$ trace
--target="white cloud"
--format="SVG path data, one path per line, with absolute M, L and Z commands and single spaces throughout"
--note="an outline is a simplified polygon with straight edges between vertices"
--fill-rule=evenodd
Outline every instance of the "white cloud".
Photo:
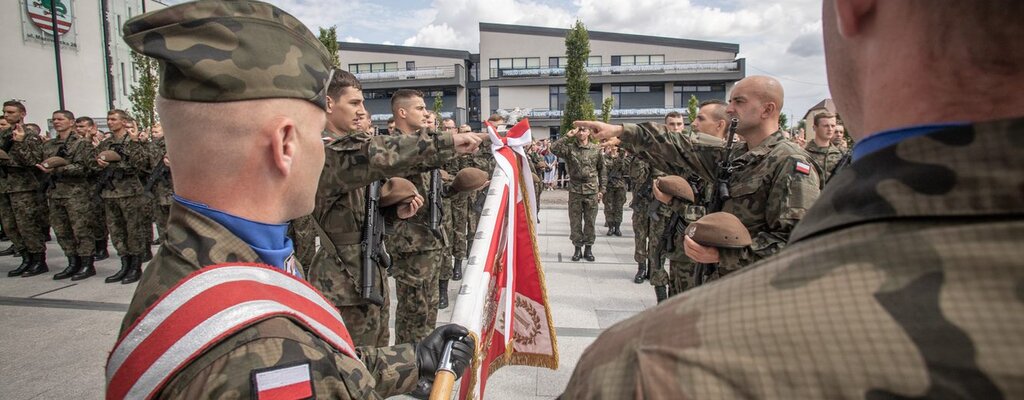
M 346 36 L 340 41 L 344 42 L 357 43 L 363 43 L 363 40 L 360 39 L 356 37 L 350 36 Z

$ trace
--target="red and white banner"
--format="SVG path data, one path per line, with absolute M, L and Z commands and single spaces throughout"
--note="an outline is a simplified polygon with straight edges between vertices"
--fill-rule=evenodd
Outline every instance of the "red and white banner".
M 547 298 L 545 280 L 535 240 L 536 198 L 528 161 L 524 150 L 532 141 L 528 120 L 523 119 L 501 137 L 496 128 L 488 123 L 487 127 L 497 164 L 477 227 L 477 237 L 472 247 L 464 279 L 453 312 L 452 322 L 465 326 L 476 338 L 476 356 L 461 380 L 458 399 L 482 399 L 488 377 L 504 365 L 527 365 L 557 369 L 558 362 L 557 339 Z

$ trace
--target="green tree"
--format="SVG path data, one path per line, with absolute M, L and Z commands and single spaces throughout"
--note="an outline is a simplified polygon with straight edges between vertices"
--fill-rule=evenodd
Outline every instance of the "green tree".
M 565 39 L 567 62 L 565 73 L 567 85 L 567 100 L 563 111 L 561 129 L 563 133 L 571 129 L 574 121 L 579 120 L 594 120 L 594 106 L 589 96 L 590 85 L 588 76 L 585 69 L 585 64 L 590 55 L 589 34 L 582 21 L 577 21 L 567 34 Z
M 784 113 L 780 113 L 779 120 L 778 119 L 780 129 L 784 131 L 789 129 L 788 128 L 788 116 Z
M 140 129 L 153 126 L 158 120 L 155 111 L 155 99 L 157 91 L 157 78 L 158 74 L 156 61 L 151 58 L 133 51 L 131 52 L 132 64 L 139 81 L 132 85 L 129 99 L 132 103 L 131 117 L 137 121 Z
M 607 97 L 603 100 L 602 109 L 602 119 L 604 123 L 609 123 L 611 118 L 611 113 L 614 103 L 614 99 L 611 97 Z
M 333 67 L 340 67 L 340 60 L 338 55 L 339 49 L 336 30 L 336 26 L 332 26 L 329 28 L 319 28 L 319 39 L 327 49 L 331 57 L 331 62 Z
M 691 126 L 695 119 L 697 114 L 699 110 L 699 101 L 696 96 L 691 94 L 691 97 L 689 98 L 687 107 L 688 111 L 688 115 L 687 117 Z
M 434 98 L 433 105 L 433 110 L 439 117 L 443 106 L 442 91 L 437 91 Z

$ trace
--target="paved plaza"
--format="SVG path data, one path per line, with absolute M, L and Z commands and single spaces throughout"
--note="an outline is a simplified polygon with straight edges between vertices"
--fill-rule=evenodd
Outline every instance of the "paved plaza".
M 136 285 L 104 284 L 103 278 L 116 272 L 120 261 L 114 256 L 97 264 L 97 276 L 77 282 L 51 280 L 52 275 L 62 269 L 66 261 L 55 240 L 47 243 L 50 273 L 30 278 L 7 278 L 5 272 L 15 268 L 21 259 L 0 256 L 0 325 L 3 333 L 0 345 L 0 399 L 60 399 L 65 398 L 98 399 L 103 397 L 105 358 L 115 341 L 119 325 Z M 573 248 L 568 239 L 567 193 L 563 191 L 545 191 L 542 196 L 538 240 L 558 341 L 561 367 L 556 371 L 541 368 L 512 366 L 500 369 L 489 379 L 486 399 L 550 399 L 561 394 L 581 354 L 605 328 L 655 304 L 653 289 L 647 282 L 640 286 L 631 282 L 637 267 L 633 261 L 633 234 L 630 224 L 631 210 L 624 210 L 623 237 L 605 237 L 603 212 L 597 216 L 597 241 L 594 247 L 596 262 L 571 262 Z M 456 301 L 453 296 L 451 307 L 439 313 L 439 324 L 448 321 Z M 454 296 L 459 286 L 452 284 L 449 293 Z

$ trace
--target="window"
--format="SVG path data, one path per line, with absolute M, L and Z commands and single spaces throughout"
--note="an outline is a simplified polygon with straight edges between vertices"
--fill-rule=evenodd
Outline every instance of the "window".
M 531 58 L 510 58 L 490 59 L 489 62 L 491 78 L 497 78 L 501 77 L 504 70 L 540 69 L 540 57 L 533 57 Z
M 410 70 L 408 71 L 414 70 L 416 69 L 415 65 L 415 61 L 407 61 L 406 64 L 406 70 Z
M 492 113 L 499 108 L 499 87 L 489 87 L 489 93 L 490 103 L 489 107 Z
M 549 68 L 563 68 L 567 67 L 567 63 L 568 61 L 567 57 L 549 57 Z M 596 66 L 601 66 L 602 58 L 601 56 L 590 56 L 587 61 L 586 64 L 587 67 Z
M 391 72 L 398 71 L 398 62 L 387 62 L 385 63 L 371 63 L 349 64 L 349 72 L 356 74 L 360 73 L 383 72 Z
M 640 84 L 638 85 L 612 85 L 611 91 L 615 109 L 657 108 L 664 107 L 664 84 Z
M 696 96 L 700 102 L 713 99 L 724 99 L 725 95 L 725 84 L 705 84 L 683 83 L 676 83 L 673 90 L 673 103 L 675 107 L 683 107 L 687 105 L 691 96 Z
M 567 86 L 549 86 L 549 110 L 564 110 L 565 104 L 567 101 Z M 593 105 L 600 107 L 602 100 L 602 88 L 600 84 L 590 85 L 590 88 L 588 94 Z
M 621 56 L 612 56 L 612 65 L 618 66 L 639 65 L 643 65 L 664 64 L 665 62 L 664 55 L 623 55 Z
M 122 88 L 123 93 L 126 97 L 128 94 L 128 86 L 126 80 L 126 72 L 125 63 L 121 62 L 120 65 L 121 78 Z

